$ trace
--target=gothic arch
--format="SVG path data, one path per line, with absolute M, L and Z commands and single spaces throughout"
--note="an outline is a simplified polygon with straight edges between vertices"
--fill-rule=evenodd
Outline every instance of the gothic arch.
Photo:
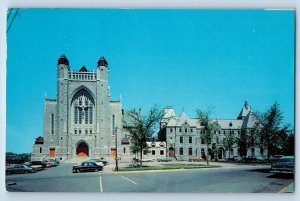
M 76 144 L 76 155 L 80 157 L 88 157 L 89 155 L 89 147 L 88 143 L 84 140 L 79 140 Z
M 79 96 L 84 94 L 85 95 L 92 101 L 95 106 L 95 97 L 91 90 L 86 87 L 82 85 L 82 86 L 79 87 L 73 91 L 71 95 L 72 99 L 71 100 L 71 105 L 75 99 L 76 100 Z

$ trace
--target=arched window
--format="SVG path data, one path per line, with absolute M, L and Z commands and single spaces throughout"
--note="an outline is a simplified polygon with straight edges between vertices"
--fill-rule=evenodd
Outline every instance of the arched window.
M 51 134 L 54 134 L 54 115 L 52 112 L 51 117 Z
M 72 123 L 74 131 L 74 134 L 80 134 L 78 135 L 85 134 L 91 134 L 95 132 L 93 123 L 95 103 L 93 97 L 89 91 L 85 89 L 80 89 L 73 97 L 71 103 L 71 115 Z

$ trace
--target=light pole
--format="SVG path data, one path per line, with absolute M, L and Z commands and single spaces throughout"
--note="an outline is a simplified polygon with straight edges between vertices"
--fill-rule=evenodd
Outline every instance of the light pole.
M 115 130 L 115 144 L 116 152 L 116 156 L 115 161 L 116 159 L 116 165 L 115 170 L 118 171 L 118 153 L 117 149 L 118 151 L 117 144 L 117 131 L 118 127 L 116 127 Z

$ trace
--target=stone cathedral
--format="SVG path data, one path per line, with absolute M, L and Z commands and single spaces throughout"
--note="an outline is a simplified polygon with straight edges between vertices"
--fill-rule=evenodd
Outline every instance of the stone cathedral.
M 114 101 L 110 101 L 110 89 L 108 79 L 109 70 L 108 63 L 103 56 L 97 63 L 97 67 L 96 71 L 90 71 L 84 66 L 78 71 L 70 70 L 69 62 L 66 56 L 62 55 L 58 60 L 57 69 L 57 95 L 56 99 L 44 98 L 44 127 L 43 136 L 38 137 L 33 145 L 32 160 L 40 160 L 46 157 L 57 158 L 62 160 L 75 158 L 79 156 L 95 158 L 100 158 L 109 159 L 109 156 L 115 157 L 116 153 L 116 139 L 119 143 L 123 155 L 130 154 L 128 146 L 126 147 L 121 147 L 121 140 L 123 146 L 130 144 L 122 131 L 123 117 L 122 100 Z M 117 131 L 121 134 L 115 135 Z

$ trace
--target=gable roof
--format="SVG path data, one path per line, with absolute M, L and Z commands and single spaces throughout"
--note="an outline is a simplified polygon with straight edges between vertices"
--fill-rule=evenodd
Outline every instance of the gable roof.
M 78 71 L 81 72 L 88 72 L 87 68 L 84 66 Z

